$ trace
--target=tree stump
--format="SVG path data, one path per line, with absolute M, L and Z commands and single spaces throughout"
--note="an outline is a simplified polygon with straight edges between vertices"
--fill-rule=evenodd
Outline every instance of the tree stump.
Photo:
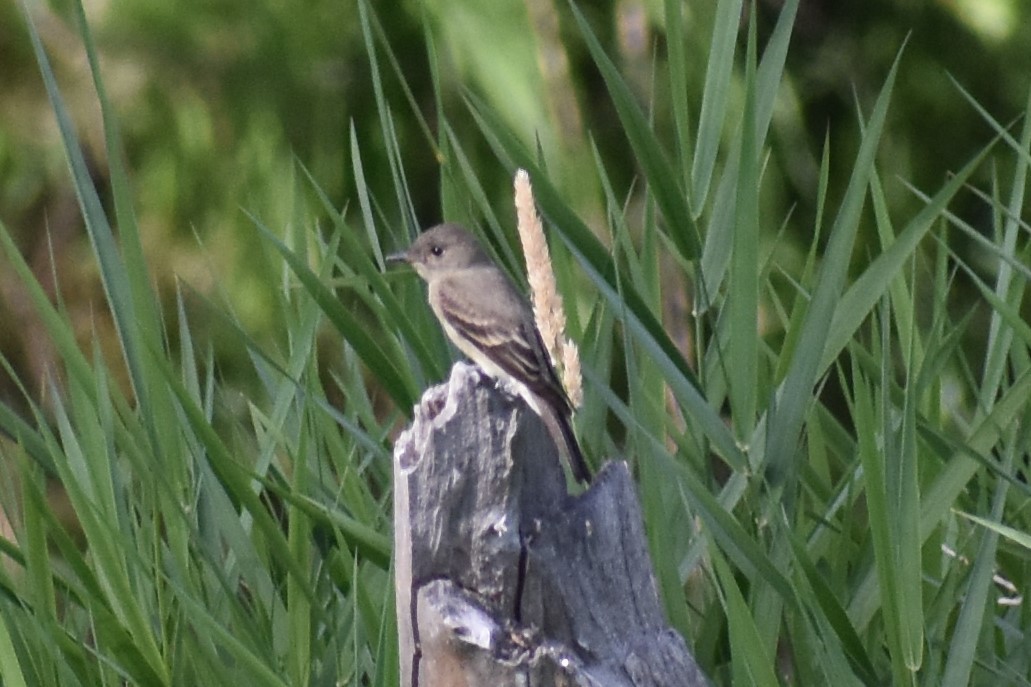
M 667 625 L 658 597 L 633 484 L 625 463 L 609 463 L 584 494 L 570 497 L 555 445 L 541 421 L 518 397 L 471 365 L 458 363 L 448 383 L 428 390 L 416 410 L 414 423 L 397 440 L 394 455 L 395 501 L 394 524 L 396 590 L 402 685 L 406 687 L 504 687 L 509 685 L 660 686 L 708 684 L 679 635 Z

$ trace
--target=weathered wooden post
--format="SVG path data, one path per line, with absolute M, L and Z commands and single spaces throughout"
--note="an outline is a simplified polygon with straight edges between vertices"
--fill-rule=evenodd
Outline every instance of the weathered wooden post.
M 568 496 L 555 446 L 539 418 L 519 399 L 469 365 L 458 363 L 448 383 L 428 390 L 416 410 L 415 421 L 395 444 L 395 568 L 402 685 L 406 687 L 495 687 L 535 685 L 651 686 L 708 684 L 680 636 L 666 625 L 647 553 L 639 507 L 625 464 L 608 464 L 584 495 Z

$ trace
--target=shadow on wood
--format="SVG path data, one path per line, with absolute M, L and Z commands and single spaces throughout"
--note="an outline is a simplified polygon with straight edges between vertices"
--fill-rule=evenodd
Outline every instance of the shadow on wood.
M 395 566 L 402 686 L 427 687 L 534 685 L 651 686 L 708 684 L 679 635 L 667 626 L 657 594 L 633 484 L 624 463 L 609 463 L 583 495 L 569 496 L 556 448 L 542 422 L 522 401 L 468 364 L 458 363 L 448 383 L 426 391 L 412 423 L 395 444 Z

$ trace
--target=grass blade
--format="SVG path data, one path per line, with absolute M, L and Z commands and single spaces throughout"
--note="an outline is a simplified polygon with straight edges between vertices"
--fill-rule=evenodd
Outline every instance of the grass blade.
M 572 10 L 588 48 L 605 81 L 627 136 L 652 190 L 655 202 L 663 214 L 666 224 L 666 231 L 685 259 L 693 259 L 700 254 L 700 242 L 698 231 L 678 181 L 679 176 L 669 161 L 643 113 L 637 105 L 630 90 L 602 48 L 579 9 L 573 3 Z
M 768 417 L 765 457 L 770 481 L 775 484 L 782 483 L 794 473 L 796 446 L 812 389 L 820 372 L 820 363 L 834 314 L 837 309 L 861 215 L 865 193 L 872 171 L 900 61 L 901 53 L 893 65 L 880 92 L 864 134 L 854 169 L 829 237 L 824 259 L 802 327 L 798 343 L 785 378 L 778 389 Z
M 699 210 L 704 206 L 710 185 L 721 140 L 731 91 L 731 80 L 738 29 L 742 12 L 743 0 L 720 0 L 717 5 L 716 18 L 707 66 L 697 137 L 697 145 L 692 167 L 691 199 L 695 209 Z

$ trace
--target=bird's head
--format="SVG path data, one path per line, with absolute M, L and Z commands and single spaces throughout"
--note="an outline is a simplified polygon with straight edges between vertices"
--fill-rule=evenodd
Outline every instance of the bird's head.
M 420 276 L 428 281 L 433 276 L 482 264 L 490 264 L 490 260 L 477 239 L 469 232 L 457 224 L 445 223 L 434 227 L 422 233 L 406 251 L 387 256 L 387 262 L 403 262 L 411 265 Z

